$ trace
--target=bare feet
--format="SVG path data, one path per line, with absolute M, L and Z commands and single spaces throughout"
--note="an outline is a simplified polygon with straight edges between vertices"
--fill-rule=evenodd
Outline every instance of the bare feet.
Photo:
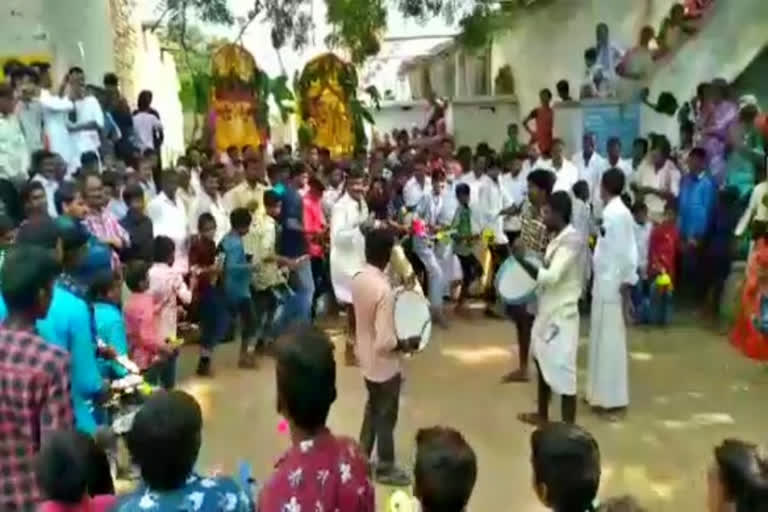
M 517 415 L 518 420 L 524 423 L 538 427 L 543 425 L 548 422 L 543 418 L 536 412 L 531 413 L 521 413 Z
M 508 383 L 519 383 L 528 382 L 529 380 L 527 369 L 521 369 L 505 374 L 501 379 L 501 383 L 505 384 Z
M 238 363 L 238 367 L 242 369 L 256 369 L 258 366 L 258 359 L 256 353 L 253 352 L 249 353 L 241 353 L 239 359 Z

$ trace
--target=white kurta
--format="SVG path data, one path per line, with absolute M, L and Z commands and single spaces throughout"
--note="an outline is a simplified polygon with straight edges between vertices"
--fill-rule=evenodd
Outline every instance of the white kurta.
M 620 288 L 624 284 L 635 284 L 637 280 L 637 270 L 638 260 L 633 217 L 619 197 L 614 197 L 603 210 L 602 232 L 594 252 L 594 276 L 587 388 L 587 402 L 593 406 L 607 408 L 626 407 L 629 402 L 627 345 L 625 326 Z
M 579 233 L 569 224 L 563 231 L 548 244 L 543 267 L 539 271 L 537 281 L 538 311 L 531 331 L 533 355 L 538 363 L 542 376 L 553 391 L 561 395 L 575 395 L 577 384 L 576 362 L 579 336 L 579 324 L 578 301 L 581 294 L 583 282 L 583 267 L 576 264 L 583 252 L 584 246 Z
M 514 202 L 507 192 L 501 185 L 500 178 L 495 181 L 487 175 L 481 177 L 479 188 L 478 203 L 475 209 L 478 215 L 478 220 L 483 229 L 488 229 L 492 231 L 494 236 L 494 244 L 506 244 L 508 241 L 504 231 L 504 217 L 500 215 L 501 211 L 513 205 Z
M 368 209 L 365 201 L 357 202 L 346 193 L 335 202 L 332 210 L 330 226 L 330 259 L 331 279 L 337 300 L 342 303 L 351 304 L 352 300 L 350 287 L 353 276 L 365 265 L 365 240 L 359 226 L 368 219 Z
M 599 187 L 603 169 L 605 168 L 605 159 L 595 151 L 587 158 L 585 158 L 583 151 L 579 151 L 573 155 L 572 162 L 577 167 L 579 174 L 579 180 L 583 180 L 587 182 L 589 188 L 590 196 L 594 198 L 596 191 L 599 196 Z
M 572 192 L 573 185 L 579 180 L 579 172 L 576 166 L 571 162 L 564 158 L 559 168 L 556 168 L 553 164 L 552 169 L 556 175 L 556 180 L 552 192 L 561 191 Z

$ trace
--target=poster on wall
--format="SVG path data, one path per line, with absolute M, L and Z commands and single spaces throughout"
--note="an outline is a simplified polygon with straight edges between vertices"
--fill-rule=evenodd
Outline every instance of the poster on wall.
M 611 137 L 617 136 L 621 140 L 623 157 L 631 157 L 633 140 L 640 135 L 640 104 L 636 103 L 626 104 L 617 103 L 607 104 L 603 103 L 592 105 L 585 102 L 583 108 L 583 131 L 595 133 L 597 146 L 601 152 L 605 151 L 607 140 Z
M 50 65 L 52 62 L 52 57 L 47 54 L 27 54 L 23 55 L 8 55 L 0 56 L 0 81 L 10 80 L 10 77 L 6 77 L 3 70 L 8 62 L 13 61 L 18 61 L 27 66 L 36 63 L 46 63 Z

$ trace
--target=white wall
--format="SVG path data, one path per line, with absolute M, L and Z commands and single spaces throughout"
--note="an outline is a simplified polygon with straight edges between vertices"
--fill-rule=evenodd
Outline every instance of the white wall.
M 497 97 L 479 97 L 454 100 L 450 102 L 446 113 L 448 127 L 448 131 L 454 135 L 457 145 L 467 145 L 474 147 L 481 142 L 486 142 L 493 148 L 501 148 L 506 139 L 507 125 L 513 122 L 520 122 L 520 110 L 514 97 L 499 96 Z
M 180 84 L 178 78 L 175 61 L 172 54 L 162 51 L 159 41 L 156 35 L 147 30 L 142 30 L 138 26 L 139 34 L 139 46 L 135 54 L 134 70 L 134 83 L 137 90 L 150 90 L 153 94 L 153 107 L 157 109 L 163 122 L 164 135 L 163 152 L 163 162 L 172 162 L 185 151 L 184 128 L 184 118 L 179 95 Z M 135 102 L 137 98 L 128 98 L 131 103 Z
M 577 85 L 582 79 L 584 68 L 583 54 L 585 49 L 595 45 L 595 28 L 597 23 L 604 22 L 609 25 L 612 39 L 625 48 L 631 47 L 635 42 L 641 26 L 650 25 L 657 28 L 675 0 L 562 0 L 538 9 L 534 8 L 528 13 L 517 18 L 508 30 L 499 34 L 495 39 L 492 46 L 491 79 L 495 78 L 499 68 L 506 64 L 510 64 L 515 80 L 517 94 L 522 112 L 527 112 L 538 104 L 538 90 L 547 87 L 554 91 L 556 82 L 562 78 L 570 81 L 572 94 L 577 93 Z
M 380 134 L 389 133 L 394 129 L 410 129 L 411 126 L 416 125 L 422 127 L 426 124 L 429 113 L 429 105 L 426 101 L 416 100 L 418 101 L 386 102 L 382 102 L 380 110 L 371 109 L 376 124 L 368 129 L 375 131 Z
M 84 68 L 89 81 L 100 83 L 103 73 L 114 70 L 112 36 L 109 15 L 109 2 L 105 0 L 1 0 L 0 6 L 0 55 L 39 54 L 48 54 L 52 56 L 55 77 L 61 77 L 68 68 L 76 65 Z

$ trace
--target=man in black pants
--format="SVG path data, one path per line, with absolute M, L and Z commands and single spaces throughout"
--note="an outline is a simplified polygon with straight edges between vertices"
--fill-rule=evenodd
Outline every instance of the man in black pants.
M 583 253 L 587 248 L 579 232 L 570 224 L 572 203 L 568 192 L 560 191 L 551 195 L 543 210 L 544 221 L 549 232 L 554 236 L 548 245 L 542 267 L 538 267 L 528 262 L 521 251 L 514 251 L 514 255 L 523 268 L 537 281 L 538 309 L 531 332 L 533 354 L 538 372 L 538 410 L 534 413 L 519 414 L 518 418 L 524 422 L 537 425 L 549 421 L 548 409 L 553 391 L 561 396 L 562 421 L 574 424 L 576 412 L 576 359 L 579 335 L 579 323 L 578 302 L 581 295 L 584 274 Z
M 377 447 L 376 480 L 384 485 L 410 486 L 409 474 L 395 465 L 394 441 L 393 432 L 397 421 L 401 383 L 401 344 L 395 334 L 393 319 L 394 297 L 388 277 L 384 270 L 388 264 L 395 238 L 388 231 L 377 229 L 366 233 L 365 248 L 366 265 L 352 278 L 351 293 L 356 329 L 355 351 L 368 393 L 360 437 L 360 443 L 366 455 L 370 457 L 375 443 Z

